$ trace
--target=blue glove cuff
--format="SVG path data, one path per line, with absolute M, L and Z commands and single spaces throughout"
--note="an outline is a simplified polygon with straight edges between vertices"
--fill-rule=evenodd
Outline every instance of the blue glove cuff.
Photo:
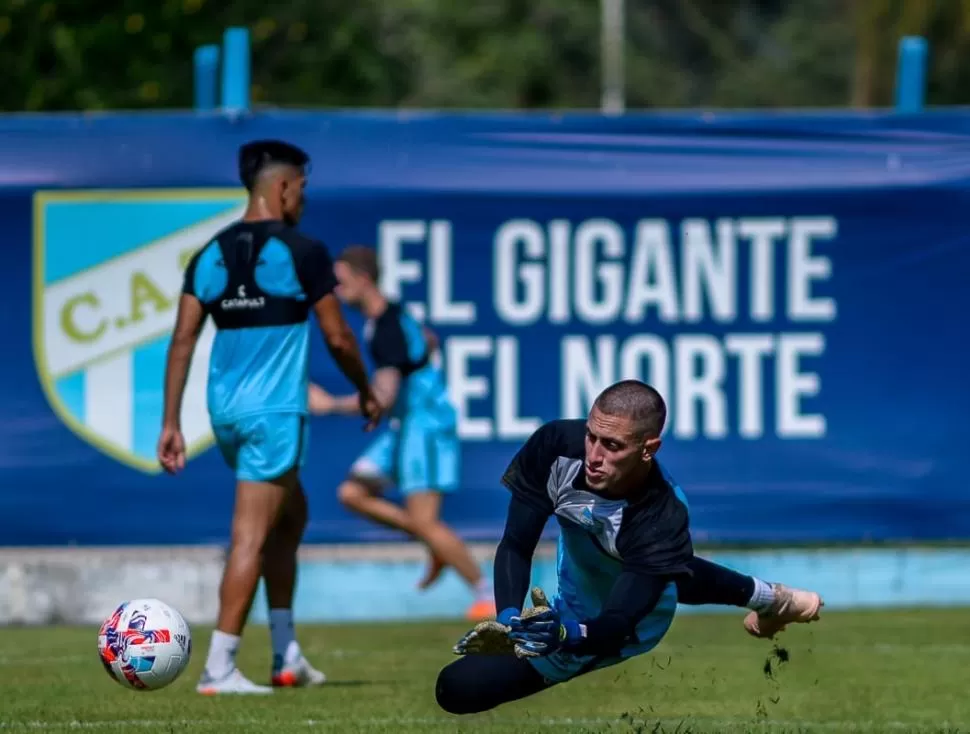
M 512 617 L 520 616 L 521 610 L 511 607 L 509 607 L 501 611 L 497 616 L 497 621 L 502 624 L 508 626 L 510 623 Z
M 579 622 L 575 620 L 565 620 L 561 622 L 561 627 L 565 634 L 565 636 L 562 642 L 567 645 L 575 644 L 581 641 L 583 637 Z

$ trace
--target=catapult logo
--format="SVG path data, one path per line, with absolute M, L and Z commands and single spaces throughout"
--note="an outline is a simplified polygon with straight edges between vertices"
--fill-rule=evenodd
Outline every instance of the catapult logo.
M 236 298 L 224 299 L 219 303 L 223 310 L 252 310 L 265 308 L 265 298 L 261 296 L 253 298 L 247 297 L 246 290 L 244 285 L 240 285 L 237 290 Z
M 36 192 L 34 199 L 33 265 L 33 340 L 35 364 L 48 401 L 58 418 L 80 438 L 121 463 L 151 474 L 160 470 L 155 454 L 163 407 L 163 380 L 166 356 L 185 270 L 190 258 L 216 234 L 241 216 L 246 202 L 244 190 L 196 190 Z M 210 321 L 201 334 L 186 387 L 183 411 L 183 428 L 190 458 L 209 448 L 213 441 L 206 408 L 206 379 L 214 329 Z

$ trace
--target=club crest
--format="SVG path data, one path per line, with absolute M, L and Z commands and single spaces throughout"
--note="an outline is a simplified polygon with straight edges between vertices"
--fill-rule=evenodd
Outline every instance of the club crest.
M 80 438 L 121 463 L 151 474 L 160 470 L 155 454 L 163 410 L 163 386 L 166 358 L 184 272 L 190 258 L 218 232 L 241 216 L 245 206 L 245 191 L 194 189 L 190 190 L 37 192 L 34 197 L 33 260 L 33 346 L 36 367 L 48 401 L 58 418 Z M 214 327 L 207 321 L 197 347 L 184 394 L 182 422 L 189 459 L 210 447 L 213 441 L 206 408 L 206 380 Z

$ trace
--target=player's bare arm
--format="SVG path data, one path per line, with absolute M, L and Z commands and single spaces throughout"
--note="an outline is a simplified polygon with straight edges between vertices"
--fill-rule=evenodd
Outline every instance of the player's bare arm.
M 429 352 L 435 352 L 441 347 L 440 340 L 435 332 L 429 327 L 425 325 L 422 325 L 422 329 Z
M 395 368 L 390 367 L 386 367 L 376 370 L 372 386 L 373 391 L 379 402 L 388 409 L 395 404 L 399 391 L 401 383 L 401 372 Z
M 329 351 L 344 374 L 358 390 L 357 400 L 360 412 L 370 419 L 369 428 L 373 428 L 379 421 L 383 411 L 381 404 L 376 400 L 372 392 L 356 338 L 343 316 L 339 302 L 334 294 L 327 294 L 314 305 L 320 328 Z
M 158 448 L 158 458 L 164 469 L 172 473 L 184 468 L 185 458 L 184 440 L 180 428 L 181 409 L 185 386 L 193 354 L 205 320 L 205 312 L 201 301 L 193 295 L 183 294 L 179 302 L 176 321 L 168 352 L 165 376 L 163 426 Z
M 328 294 L 315 303 L 314 308 L 325 343 L 343 373 L 361 394 L 368 394 L 370 389 L 366 371 L 355 336 L 343 316 L 339 302 L 334 295 Z
M 309 389 L 309 404 L 311 413 L 318 415 L 335 414 L 345 416 L 355 416 L 360 414 L 359 398 L 355 395 L 333 396 L 316 384 L 310 384 Z M 386 412 L 395 402 L 399 392 L 402 378 L 399 370 L 390 366 L 376 370 L 371 387 L 371 392 Z

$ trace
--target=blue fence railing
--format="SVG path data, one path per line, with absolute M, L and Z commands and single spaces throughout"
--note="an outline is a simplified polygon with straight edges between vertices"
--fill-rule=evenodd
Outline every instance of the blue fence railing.
M 215 45 L 206 45 L 196 48 L 194 58 L 194 109 L 201 111 L 210 111 L 220 107 L 225 111 L 235 113 L 249 111 L 251 64 L 249 30 L 243 27 L 229 27 L 224 33 L 222 49 Z M 929 47 L 925 37 L 908 36 L 901 39 L 898 46 L 895 98 L 896 111 L 909 114 L 921 111 L 924 104 L 926 80 L 926 67 Z

